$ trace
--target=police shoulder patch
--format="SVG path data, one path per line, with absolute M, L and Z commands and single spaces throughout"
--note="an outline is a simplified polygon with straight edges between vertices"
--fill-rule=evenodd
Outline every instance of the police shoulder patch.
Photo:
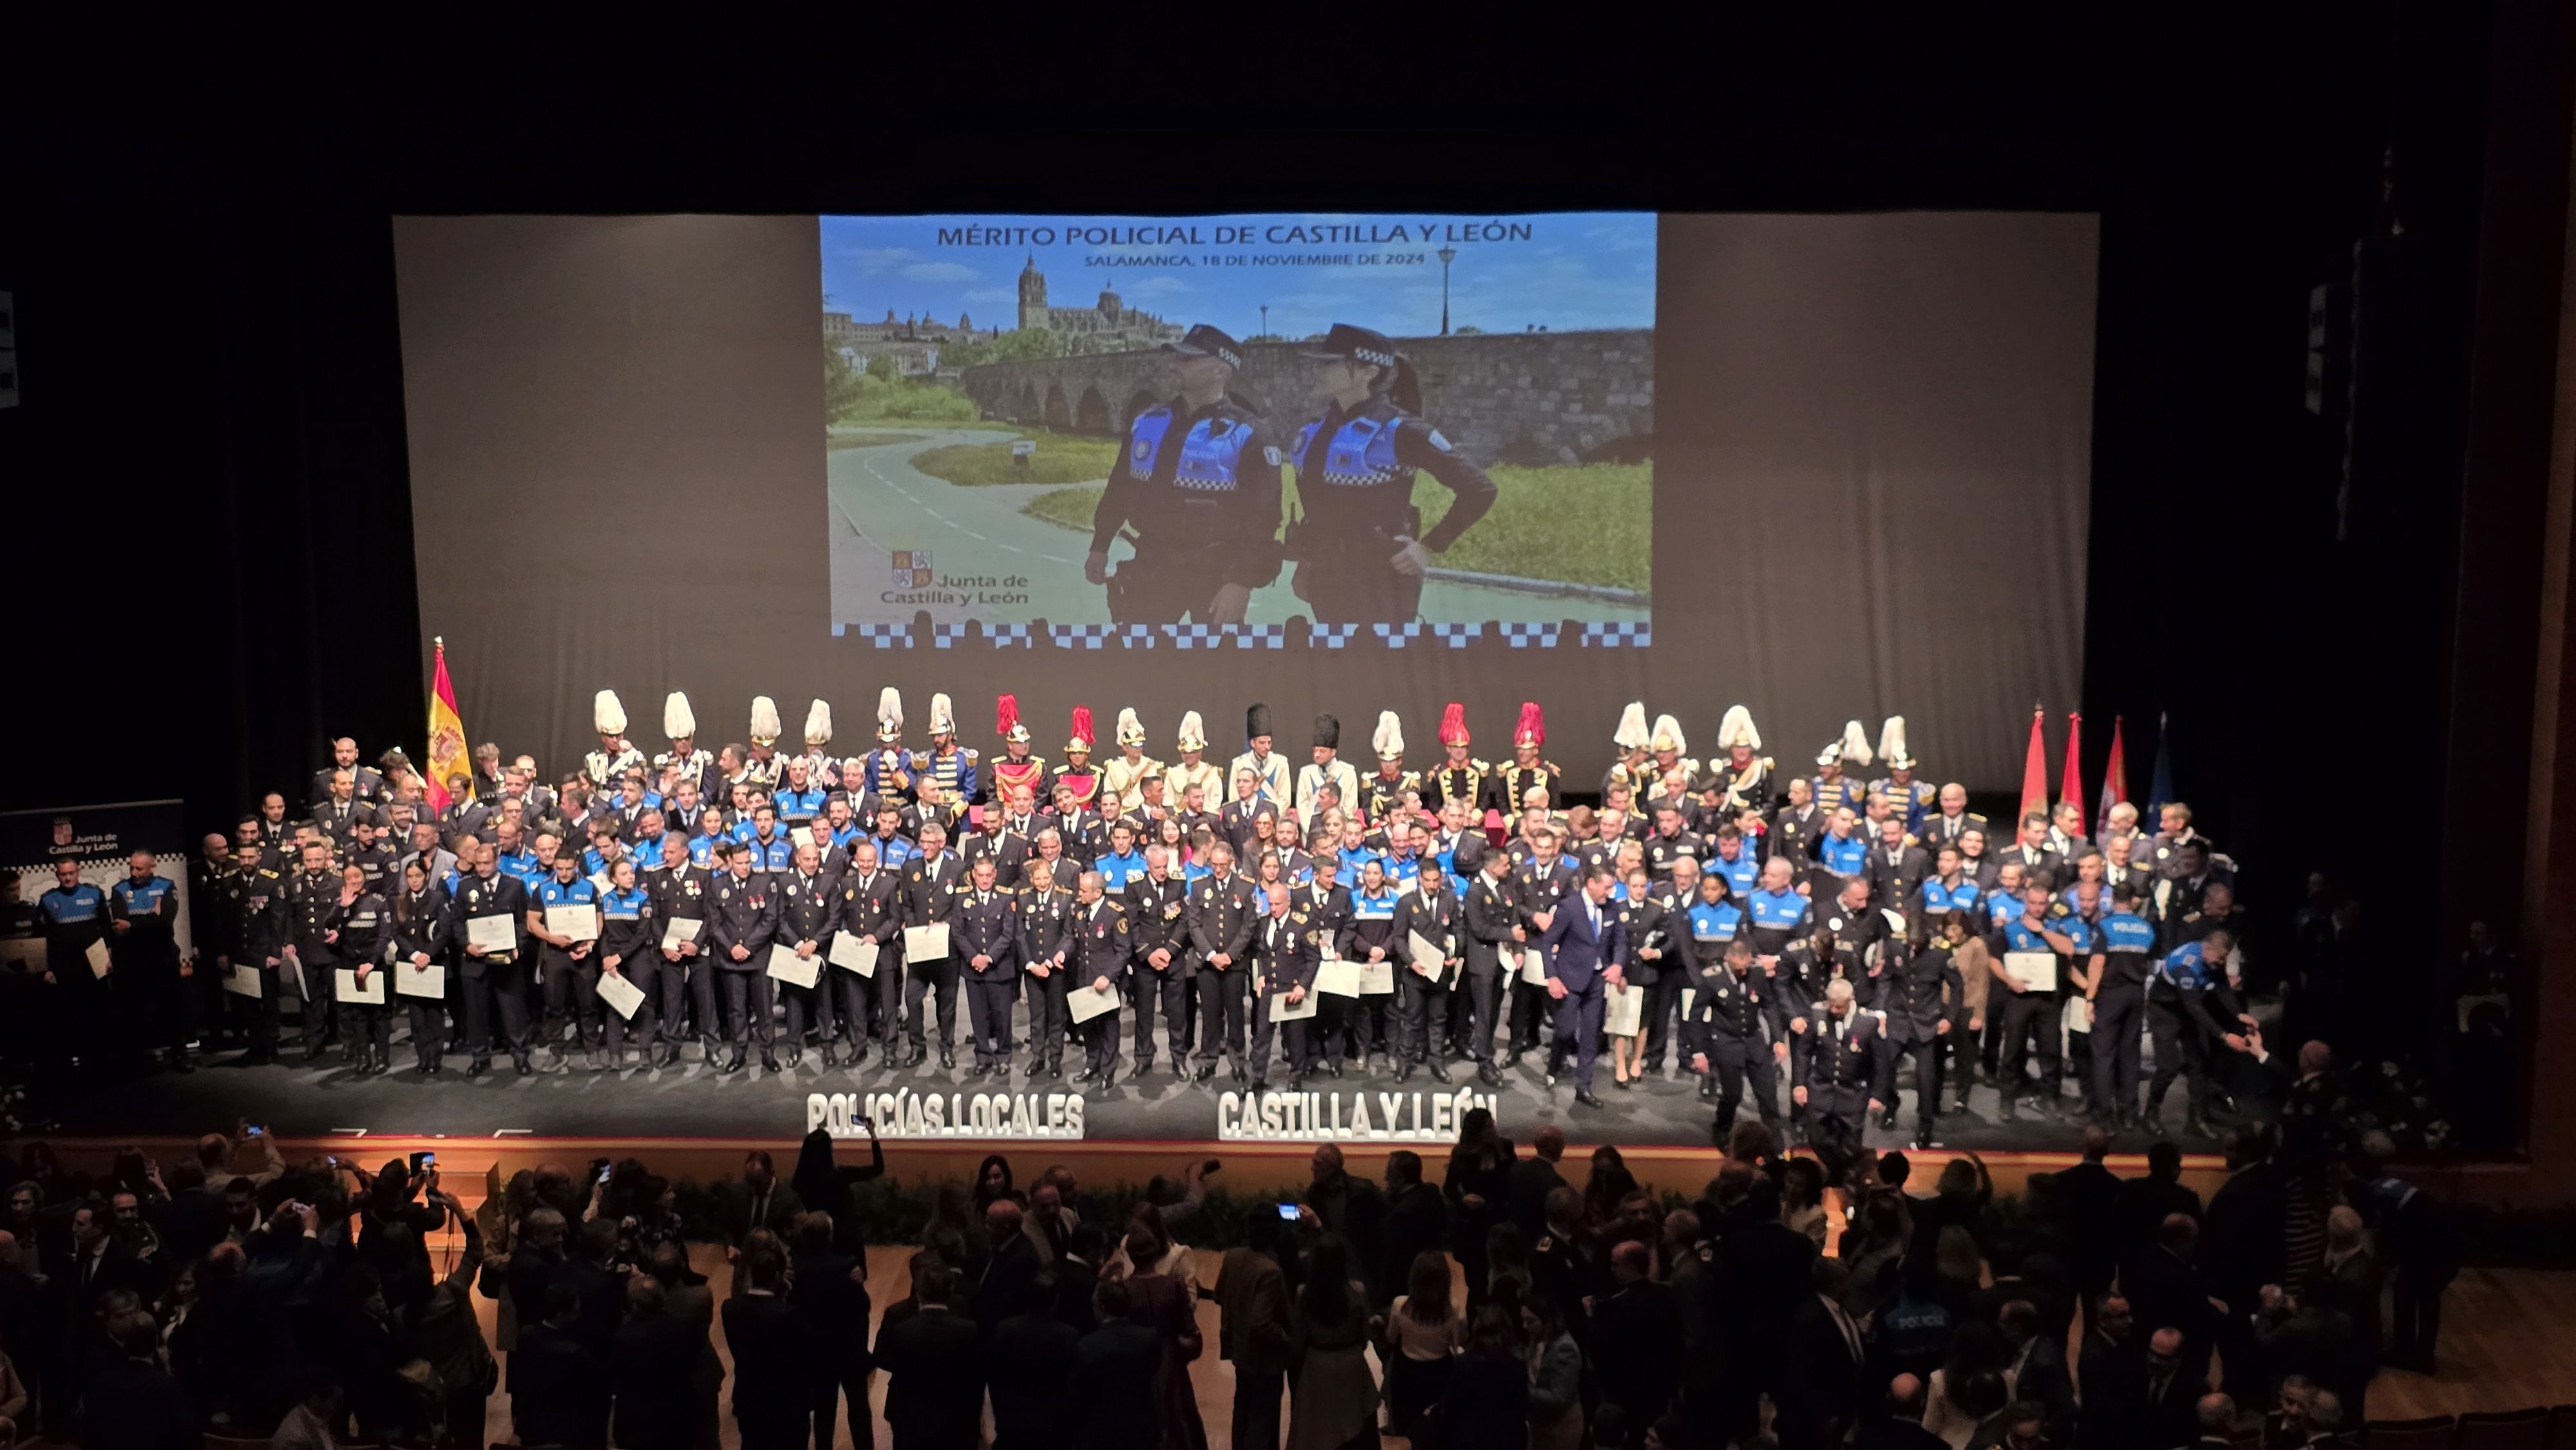
M 1434 428 L 1428 430 L 1428 440 L 1432 447 L 1442 452 L 1446 453 L 1454 451 L 1452 445 L 1438 429 Z
M 1272 467 L 1281 466 L 1283 461 L 1281 450 L 1275 446 L 1264 446 L 1263 453 L 1265 463 Z

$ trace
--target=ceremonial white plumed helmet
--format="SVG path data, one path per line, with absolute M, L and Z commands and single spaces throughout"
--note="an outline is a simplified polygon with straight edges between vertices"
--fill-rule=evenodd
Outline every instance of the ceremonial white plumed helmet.
M 1669 714 L 1664 714 L 1657 717 L 1650 742 L 1650 749 L 1657 754 L 1665 753 L 1680 754 L 1687 749 L 1686 739 L 1675 717 Z
M 878 738 L 881 742 L 890 743 L 900 740 L 903 732 L 904 720 L 901 696 L 895 687 L 887 686 L 881 689 L 880 699 L 876 714 L 879 725 Z
M 684 692 L 674 691 L 667 694 L 663 714 L 663 720 L 666 737 L 675 742 L 682 739 L 693 739 L 696 729 L 693 711 Z
M 1718 749 L 1729 750 L 1740 745 L 1757 752 L 1761 747 L 1761 740 L 1748 709 L 1740 703 L 1729 707 L 1722 720 L 1717 741 Z
M 765 747 L 774 744 L 783 731 L 775 703 L 767 695 L 757 695 L 752 701 L 749 735 L 753 744 Z
M 1878 740 L 1877 752 L 1881 766 L 1893 770 L 1909 770 L 1916 764 L 1908 752 L 1905 737 L 1905 721 L 1901 715 L 1888 717 L 1883 723 Z
M 1180 753 L 1202 752 L 1207 748 L 1208 742 L 1204 734 L 1204 723 L 1199 712 L 1192 710 L 1184 713 L 1181 719 L 1176 740 L 1176 748 Z
M 1399 760 L 1405 751 L 1399 718 L 1394 711 L 1381 711 L 1372 738 L 1374 749 L 1381 760 Z
M 831 739 L 833 734 L 831 711 L 828 702 L 818 697 L 811 701 L 804 729 L 804 741 L 810 746 L 826 745 Z
M 1841 737 L 1821 751 L 1816 762 L 1819 766 L 1837 764 L 1851 768 L 1865 768 L 1872 763 L 1873 757 L 1865 734 L 1859 721 L 1855 719 L 1847 722 Z
M 952 735 L 957 731 L 950 697 L 944 693 L 934 693 L 930 707 L 928 729 L 933 736 Z
M 1123 747 L 1131 746 L 1142 748 L 1147 742 L 1147 737 L 1136 711 L 1131 707 L 1121 707 L 1116 726 L 1116 742 Z
M 1624 751 L 1642 749 L 1647 745 L 1650 738 L 1643 702 L 1633 701 L 1625 706 L 1614 731 L 1614 744 Z
M 596 732 L 605 735 L 623 735 L 628 725 L 626 714 L 618 697 L 613 690 L 603 689 L 597 692 L 594 699 L 594 725 Z

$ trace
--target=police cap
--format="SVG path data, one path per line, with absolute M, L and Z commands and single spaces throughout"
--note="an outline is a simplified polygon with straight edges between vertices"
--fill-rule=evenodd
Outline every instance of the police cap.
M 1347 360 L 1380 367 L 1393 367 L 1396 361 L 1396 351 L 1391 340 L 1377 331 L 1348 324 L 1336 323 L 1331 326 L 1321 344 L 1303 355 L 1312 360 Z
M 1163 350 L 1187 356 L 1213 356 L 1239 370 L 1243 365 L 1242 347 L 1232 336 L 1214 326 L 1202 323 L 1191 326 L 1180 341 L 1163 344 Z

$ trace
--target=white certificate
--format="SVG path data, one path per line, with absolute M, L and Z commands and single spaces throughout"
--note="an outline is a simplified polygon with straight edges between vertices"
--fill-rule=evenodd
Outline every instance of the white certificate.
M 2004 964 L 2007 973 L 2024 992 L 2053 992 L 2057 985 L 2057 958 L 2055 953 L 2044 951 L 2009 951 L 2004 954 Z
M 1520 976 L 1522 981 L 1532 986 L 1544 988 L 1547 979 L 1545 955 L 1540 948 L 1530 947 L 1525 950 Z
M 85 956 L 94 978 L 102 978 L 109 973 L 111 965 L 110 953 L 103 939 L 91 941 L 85 949 Z
M 508 915 L 470 916 L 467 921 L 467 938 L 469 946 L 482 948 L 486 953 L 515 951 L 517 944 L 517 930 L 515 921 Z
M 1645 991 L 1637 986 L 1624 984 L 1610 989 L 1605 1002 L 1604 1034 L 1618 1038 L 1634 1036 L 1642 1030 Z
M 1697 994 L 1697 988 L 1685 987 L 1681 993 L 1681 1007 L 1682 1019 L 1685 1023 L 1691 1020 L 1691 1015 Z
M 1409 960 L 1422 968 L 1435 979 L 1441 975 L 1445 966 L 1445 955 L 1437 946 L 1417 931 L 1409 931 L 1406 946 Z
M 1319 964 L 1310 995 L 1328 994 L 1346 997 L 1355 997 L 1361 994 L 1360 963 L 1332 959 Z
M 830 963 L 866 978 L 872 978 L 876 970 L 880 950 L 878 946 L 866 944 L 862 935 L 844 931 L 835 934 L 828 956 Z
M 435 963 L 425 966 L 409 963 L 402 963 L 393 968 L 395 979 L 395 990 L 398 995 L 443 1002 L 445 995 L 445 966 Z
M 335 972 L 336 1000 L 344 1004 L 382 1005 L 386 1002 L 385 974 L 382 970 L 370 971 L 362 988 L 354 970 L 342 969 Z
M 946 923 L 933 923 L 928 925 L 904 928 L 904 943 L 907 963 L 937 960 L 950 955 L 949 928 Z
M 262 974 L 258 967 L 237 964 L 229 967 L 222 986 L 227 992 L 256 999 L 263 995 Z
M 815 845 L 815 837 L 812 829 L 805 825 L 798 825 L 791 828 L 790 835 L 792 843 L 799 848 Z
M 1080 1024 L 1102 1015 L 1118 1010 L 1122 1003 L 1114 983 L 1111 988 L 1103 990 L 1093 986 L 1086 986 L 1068 991 L 1064 1000 L 1072 1023 Z
M 1291 1004 L 1283 994 L 1267 998 L 1270 1021 L 1275 1023 L 1288 1021 L 1309 1020 L 1316 1016 L 1320 993 L 1310 988 L 1301 1002 Z
M 645 1000 L 644 992 L 622 976 L 613 976 L 603 973 L 598 979 L 595 989 L 597 995 L 623 1019 L 630 1020 Z
M 791 944 L 779 943 L 773 945 L 767 964 L 767 975 L 775 979 L 810 988 L 816 983 L 823 960 L 820 956 L 799 958 Z
M 673 949 L 696 942 L 700 936 L 704 926 L 703 920 L 675 916 L 668 921 L 661 941 L 662 948 Z
M 2064 1004 L 2062 1015 L 2062 1022 L 2065 1030 L 2072 1033 L 2090 1034 L 2093 1024 L 2092 1001 L 2077 994 L 2068 998 Z
M 544 919 L 548 932 L 568 937 L 575 942 L 598 940 L 600 933 L 600 919 L 598 909 L 592 905 L 551 906 L 544 911 Z
M 1356 963 L 1358 995 L 1386 995 L 1395 992 L 1395 963 L 1391 960 L 1381 960 L 1376 963 Z

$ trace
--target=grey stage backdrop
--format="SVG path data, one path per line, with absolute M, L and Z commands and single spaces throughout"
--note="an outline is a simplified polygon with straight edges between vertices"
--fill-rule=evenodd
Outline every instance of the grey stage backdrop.
M 659 701 L 673 687 L 690 692 L 707 746 L 744 738 L 751 695 L 775 696 L 792 738 L 812 696 L 832 701 L 845 746 L 862 748 L 879 685 L 899 686 L 917 726 L 933 689 L 954 695 L 968 743 L 992 751 L 992 694 L 1013 690 L 1050 756 L 1073 704 L 1138 707 L 1164 757 L 1181 710 L 1202 709 L 1218 749 L 1235 750 L 1245 701 L 1270 701 L 1292 757 L 1313 711 L 1337 712 L 1356 758 L 1379 708 L 1399 710 L 1417 761 L 1429 761 L 1442 702 L 1464 700 L 1481 755 L 1502 756 L 1518 702 L 1539 700 L 1572 788 L 1589 791 L 1614 753 L 1608 736 L 1624 700 L 1678 715 L 1702 755 L 1727 704 L 1751 706 L 1772 756 L 1803 768 L 1846 718 L 1904 713 L 1927 774 L 1987 790 L 2013 786 L 2033 700 L 2070 709 L 2081 687 L 2097 225 L 2087 214 L 1910 213 L 1854 216 L 1666 215 L 1659 226 L 1652 647 L 1515 648 L 1494 634 L 1463 650 L 1421 640 L 1398 652 L 1364 636 L 1346 650 L 1138 650 L 984 646 L 887 648 L 830 633 L 816 223 L 811 217 L 434 217 L 397 220 L 400 309 L 423 633 L 443 635 L 468 731 L 561 772 L 589 745 L 592 691 L 617 688 L 646 751 L 659 748 Z

